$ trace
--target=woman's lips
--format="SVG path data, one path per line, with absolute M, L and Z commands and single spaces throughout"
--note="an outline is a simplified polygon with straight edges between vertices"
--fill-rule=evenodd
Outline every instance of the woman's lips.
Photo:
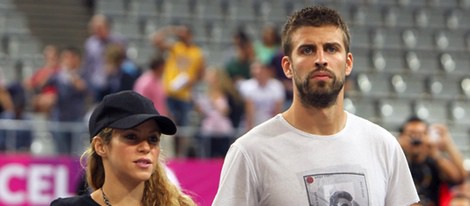
M 139 159 L 133 162 L 139 167 L 142 168 L 147 168 L 151 166 L 152 164 L 152 162 L 148 159 L 142 158 L 144 159 Z

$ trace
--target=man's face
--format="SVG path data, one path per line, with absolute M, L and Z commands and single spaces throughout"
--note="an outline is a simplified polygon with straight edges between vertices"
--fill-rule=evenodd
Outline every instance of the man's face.
M 427 132 L 427 124 L 423 122 L 415 121 L 417 122 L 410 122 L 406 124 L 403 128 L 403 132 L 401 133 L 399 138 L 399 142 L 405 152 L 411 158 L 411 161 L 419 161 L 415 158 L 424 157 L 429 152 L 428 148 L 429 142 Z
M 313 27 L 301 27 L 292 33 L 292 45 L 293 49 L 289 59 L 286 55 L 282 61 L 283 66 L 286 76 L 294 80 L 295 87 L 302 103 L 307 106 L 311 106 L 317 108 L 326 108 L 331 106 L 336 103 L 337 96 L 342 91 L 346 76 L 351 73 L 353 62 L 353 58 L 351 53 L 347 53 L 343 41 L 343 30 L 333 26 Z
M 403 131 L 401 135 L 401 139 L 402 139 L 410 144 L 410 146 L 419 146 L 425 141 L 427 141 L 427 126 L 425 123 L 421 122 L 411 122 L 404 126 Z

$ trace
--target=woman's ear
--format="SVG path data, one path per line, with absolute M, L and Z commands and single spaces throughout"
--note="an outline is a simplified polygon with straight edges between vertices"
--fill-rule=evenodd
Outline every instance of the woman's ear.
M 99 136 L 95 136 L 92 141 L 92 146 L 97 154 L 102 157 L 105 157 L 107 153 L 107 148 L 103 139 Z

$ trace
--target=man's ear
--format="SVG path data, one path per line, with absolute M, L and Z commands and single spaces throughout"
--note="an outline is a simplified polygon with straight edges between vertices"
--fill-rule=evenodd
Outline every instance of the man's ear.
M 106 156 L 107 152 L 107 148 L 103 139 L 99 136 L 95 136 L 92 141 L 91 145 L 93 146 L 95 151 L 99 156 L 104 157 Z
M 348 76 L 351 74 L 353 67 L 353 57 L 352 53 L 348 53 L 347 55 L 346 62 L 346 66 L 345 75 Z
M 291 79 L 293 77 L 292 64 L 290 58 L 288 56 L 284 56 L 281 61 L 281 63 L 284 73 L 285 74 L 287 78 Z

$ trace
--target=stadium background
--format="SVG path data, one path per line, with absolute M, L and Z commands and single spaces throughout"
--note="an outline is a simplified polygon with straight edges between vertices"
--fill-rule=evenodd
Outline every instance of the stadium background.
M 110 18 L 113 32 L 124 35 L 128 42 L 127 55 L 139 65 L 145 65 L 155 51 L 147 37 L 160 27 L 180 23 L 190 24 L 194 30 L 195 42 L 202 47 L 208 65 L 221 65 L 224 51 L 231 46 L 233 33 L 239 25 L 243 25 L 253 39 L 259 38 L 262 26 L 271 22 L 281 28 L 287 16 L 296 9 L 313 4 L 322 4 L 338 9 L 349 24 L 352 37 L 351 47 L 354 57 L 354 67 L 345 101 L 345 109 L 378 123 L 397 135 L 399 125 L 408 117 L 413 114 L 429 121 L 444 123 L 448 126 L 457 145 L 466 158 L 469 166 L 470 89 L 470 0 L 341 0 L 305 1 L 281 0 L 126 0 L 0 0 L 0 63 L 2 84 L 30 76 L 44 61 L 41 52 L 45 44 L 72 45 L 81 48 L 88 34 L 87 24 L 91 15 L 101 13 Z M 78 158 L 87 142 L 85 124 L 68 124 L 52 123 L 39 118 L 28 121 L 0 121 L 0 129 L 24 128 L 34 131 L 35 136 L 30 155 L 7 150 L 0 155 L 0 205 L 47 205 L 51 198 L 73 193 L 73 178 L 77 176 L 79 168 Z M 222 159 L 192 158 L 183 159 L 169 157 L 169 165 L 179 177 L 183 188 L 194 194 L 202 205 L 209 205 L 216 188 Z M 69 156 L 58 156 L 46 131 L 61 130 L 75 131 L 74 146 Z

